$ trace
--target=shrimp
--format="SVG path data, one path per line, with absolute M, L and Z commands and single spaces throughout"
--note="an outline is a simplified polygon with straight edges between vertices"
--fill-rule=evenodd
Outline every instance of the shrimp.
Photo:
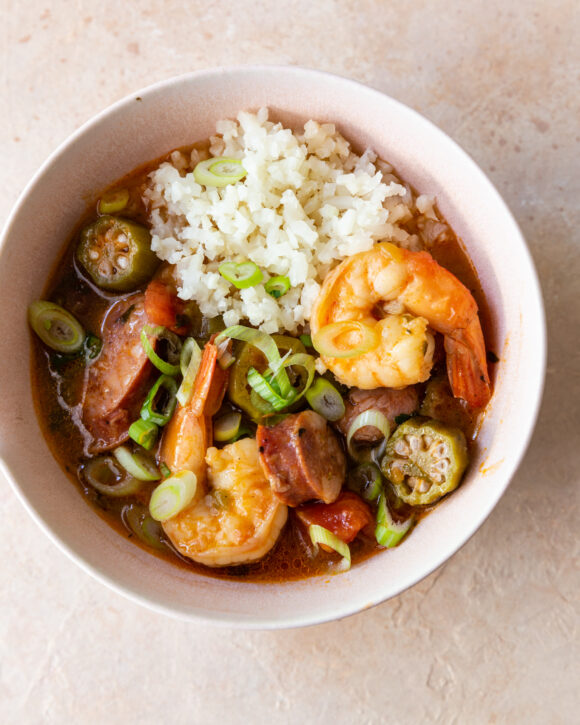
M 229 566 L 254 561 L 263 557 L 275 544 L 287 518 L 287 507 L 276 498 L 260 466 L 256 439 L 245 438 L 230 444 L 219 450 L 208 445 L 212 438 L 211 416 L 218 410 L 227 382 L 227 375 L 215 364 L 216 356 L 210 342 L 206 347 L 195 385 L 196 391 L 187 405 L 179 407 L 166 428 L 160 450 L 160 459 L 173 471 L 192 470 L 197 476 L 197 489 L 193 501 L 178 514 L 162 523 L 165 533 L 180 554 L 211 567 Z
M 211 567 L 229 566 L 254 561 L 263 557 L 275 544 L 287 518 L 287 507 L 276 498 L 260 466 L 256 439 L 244 438 L 225 446 L 221 451 L 212 446 L 205 453 L 205 463 L 207 470 L 205 490 L 183 511 L 163 523 L 163 527 L 170 540 L 180 553 L 198 562 Z
M 433 331 L 443 333 L 448 375 L 454 396 L 464 399 L 471 408 L 481 407 L 488 403 L 491 393 L 486 358 L 485 344 L 475 301 L 467 288 L 450 272 L 442 267 L 426 252 L 413 252 L 383 241 L 370 250 L 353 255 L 345 260 L 326 277 L 313 308 L 310 322 L 313 335 L 328 324 L 343 321 L 358 321 L 372 327 L 379 335 L 378 345 L 373 349 L 356 357 L 344 358 L 322 356 L 322 361 L 342 383 L 364 389 L 381 387 L 400 388 L 427 380 L 431 371 L 435 347 Z

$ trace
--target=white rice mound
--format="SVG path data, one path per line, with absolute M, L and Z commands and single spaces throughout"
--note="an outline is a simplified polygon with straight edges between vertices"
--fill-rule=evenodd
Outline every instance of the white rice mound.
M 204 187 L 195 182 L 192 169 L 209 154 L 195 149 L 189 154 L 175 152 L 151 174 L 144 196 L 149 204 L 153 249 L 160 258 L 174 265 L 180 298 L 196 301 L 205 317 L 222 315 L 226 327 L 244 320 L 268 333 L 284 331 L 294 333 L 304 328 L 326 273 L 345 257 L 369 249 L 379 240 L 388 240 L 408 248 L 421 249 L 420 237 L 406 232 L 401 225 L 419 212 L 433 217 L 433 201 L 429 196 L 414 200 L 410 190 L 370 148 L 359 157 L 332 124 L 323 124 L 307 121 L 301 134 L 269 121 L 267 108 L 256 113 L 240 112 L 236 121 L 226 120 L 216 123 L 216 136 L 210 139 L 209 155 L 240 159 L 248 173 L 242 181 L 220 188 Z M 218 273 L 218 266 L 225 261 L 238 262 L 252 260 L 264 273 L 264 283 L 239 291 Z M 264 290 L 265 280 L 277 275 L 288 276 L 292 288 L 277 300 Z

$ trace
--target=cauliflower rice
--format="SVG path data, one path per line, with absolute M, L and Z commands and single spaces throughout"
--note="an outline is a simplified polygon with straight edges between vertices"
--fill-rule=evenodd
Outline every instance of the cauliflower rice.
M 370 249 L 378 240 L 387 240 L 414 250 L 422 247 L 420 236 L 407 232 L 402 225 L 419 213 L 435 218 L 432 197 L 422 196 L 414 200 L 410 188 L 394 175 L 392 168 L 368 149 L 359 157 L 332 124 L 322 124 L 309 120 L 300 134 L 268 120 L 267 108 L 254 113 L 240 112 L 236 121 L 224 120 L 216 124 L 217 135 L 210 139 L 209 153 L 195 149 L 189 154 L 176 151 L 150 175 L 150 182 L 143 195 L 149 204 L 153 249 L 159 257 L 175 266 L 181 299 L 195 300 L 206 317 L 222 315 L 226 327 L 244 320 L 268 333 L 303 330 L 323 280 L 330 269 L 347 256 Z M 247 174 L 242 181 L 221 188 L 203 187 L 195 181 L 192 171 L 197 163 L 210 155 L 241 159 Z M 240 262 L 250 260 L 264 271 L 264 283 L 240 291 L 220 275 L 218 268 L 222 262 Z M 269 276 L 288 276 L 292 288 L 277 300 L 263 288 Z

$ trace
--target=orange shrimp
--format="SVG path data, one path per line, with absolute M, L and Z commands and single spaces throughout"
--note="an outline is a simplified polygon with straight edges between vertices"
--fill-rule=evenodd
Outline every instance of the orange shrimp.
M 310 322 L 313 335 L 330 323 L 355 321 L 364 323 L 375 333 L 377 343 L 374 348 L 356 357 L 349 358 L 322 356 L 322 361 L 342 383 L 364 389 L 383 387 L 399 388 L 428 380 L 433 363 L 434 343 L 433 330 L 444 335 L 448 374 L 454 396 L 463 398 L 471 408 L 483 407 L 490 400 L 491 390 L 487 367 L 484 340 L 475 301 L 469 290 L 450 272 L 441 266 L 426 252 L 413 252 L 385 242 L 376 245 L 369 251 L 356 254 L 346 259 L 326 277 L 313 309 Z
M 252 438 L 245 438 L 218 449 L 210 446 L 212 439 L 211 417 L 218 411 L 227 386 L 228 372 L 221 369 L 217 363 L 217 349 L 212 341 L 205 346 L 192 397 L 187 405 L 179 407 L 166 428 L 160 451 L 160 459 L 174 472 L 189 470 L 195 473 L 197 480 L 197 489 L 193 500 L 186 508 L 162 524 L 165 532 L 173 544 L 183 555 L 208 566 L 218 567 L 250 562 L 261 558 L 274 546 L 287 519 L 287 507 L 277 499 L 260 466 L 257 441 Z

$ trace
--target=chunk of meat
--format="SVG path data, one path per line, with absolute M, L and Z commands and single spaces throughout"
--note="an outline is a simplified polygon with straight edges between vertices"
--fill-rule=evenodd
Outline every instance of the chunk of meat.
M 341 433 L 346 436 L 351 425 L 355 418 L 361 413 L 374 408 L 382 412 L 387 418 L 391 426 L 395 426 L 395 418 L 402 414 L 410 415 L 418 410 L 419 404 L 419 398 L 416 386 L 409 386 L 401 389 L 379 388 L 371 390 L 363 390 L 356 388 L 351 389 L 345 401 L 345 414 L 336 424 Z M 365 426 L 357 431 L 352 439 L 356 442 L 376 442 L 383 436 L 374 426 Z
M 84 425 L 93 437 L 89 449 L 89 453 L 96 453 L 110 449 L 127 440 L 129 425 L 139 417 L 140 408 L 151 384 L 154 370 L 141 344 L 140 335 L 142 328 L 148 322 L 144 307 L 143 294 L 138 294 L 122 300 L 111 307 L 102 325 L 102 351 L 99 357 L 88 369 L 85 381 L 82 416 Z
M 372 523 L 374 519 L 370 506 L 363 501 L 361 497 L 351 491 L 344 491 L 336 501 L 330 504 L 319 503 L 307 504 L 296 509 L 296 515 L 306 526 L 319 525 L 330 531 L 345 543 L 349 543 L 355 539 L 361 529 Z
M 337 499 L 346 476 L 346 458 L 337 436 L 322 416 L 310 409 L 287 417 L 283 421 L 272 427 L 258 425 L 257 436 L 261 465 L 277 497 L 288 506 L 296 506 L 306 501 L 317 499 L 330 503 Z

